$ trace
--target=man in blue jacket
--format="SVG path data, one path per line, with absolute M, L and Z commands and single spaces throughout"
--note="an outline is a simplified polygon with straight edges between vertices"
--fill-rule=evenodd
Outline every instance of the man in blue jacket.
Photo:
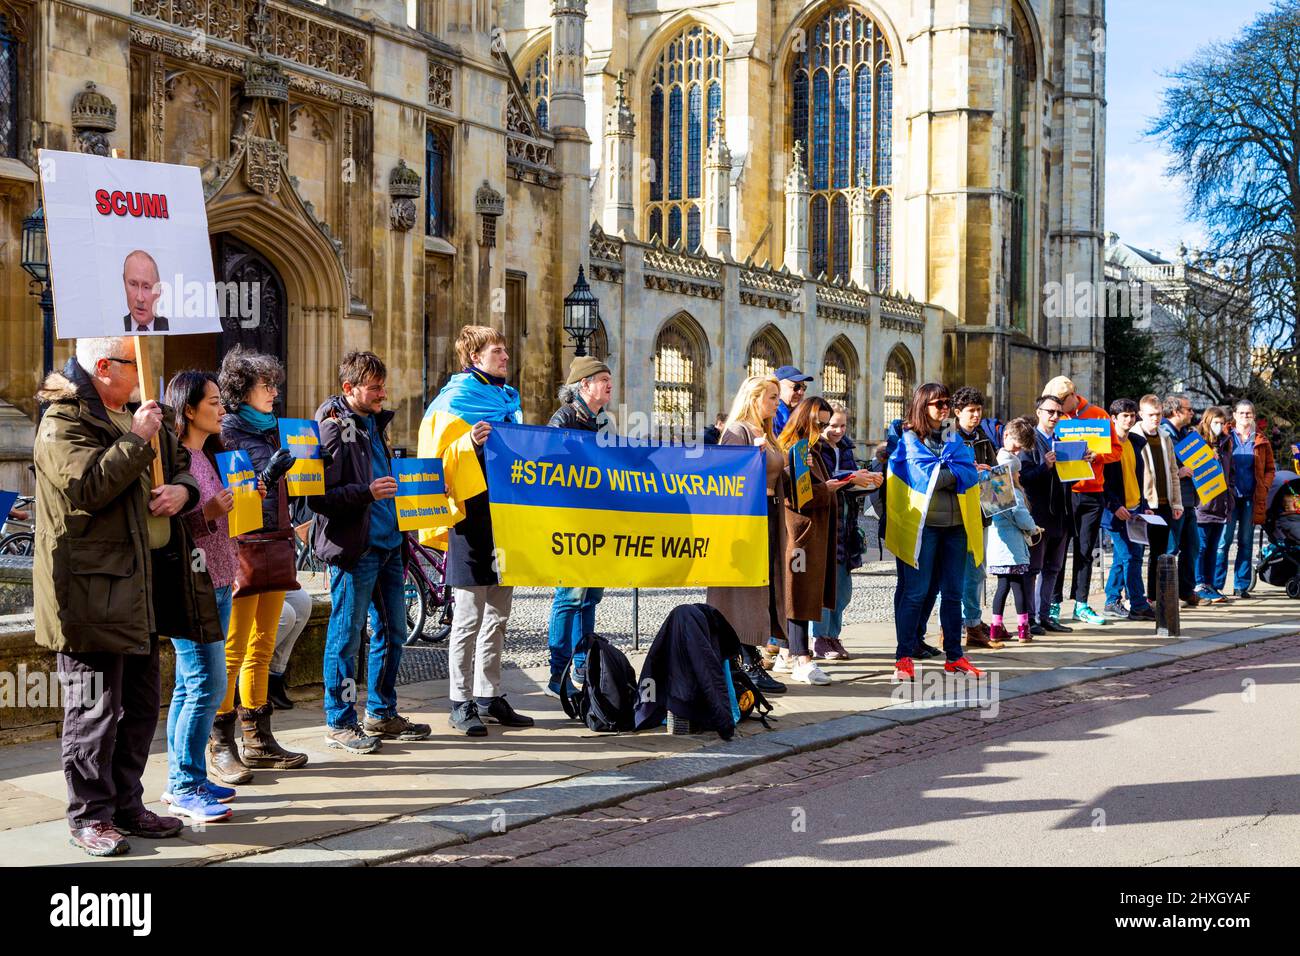
M 803 374 L 796 366 L 785 365 L 778 368 L 774 374 L 779 384 L 779 401 L 774 419 L 773 430 L 778 436 L 784 428 L 793 410 L 805 396 L 808 384 L 813 381 L 813 376 Z

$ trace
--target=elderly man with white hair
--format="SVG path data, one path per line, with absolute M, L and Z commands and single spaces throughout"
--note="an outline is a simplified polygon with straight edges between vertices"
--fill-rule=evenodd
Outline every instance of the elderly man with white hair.
M 200 488 L 189 472 L 189 456 L 170 429 L 160 427 L 168 410 L 154 401 L 133 404 L 140 379 L 130 338 L 78 339 L 75 358 L 47 377 L 37 397 L 46 406 L 33 452 L 37 476 L 38 528 L 33 573 L 37 643 L 57 652 L 59 679 L 65 690 L 62 759 L 69 795 L 68 817 L 72 843 L 95 857 L 128 852 L 127 835 L 154 838 L 174 836 L 183 828 L 180 819 L 159 816 L 145 808 L 141 781 L 158 718 L 160 703 L 159 643 L 154 598 L 154 555 L 168 546 L 176 532 L 171 517 L 197 505 Z M 154 487 L 151 466 L 157 454 L 151 440 L 158 441 L 166 482 Z

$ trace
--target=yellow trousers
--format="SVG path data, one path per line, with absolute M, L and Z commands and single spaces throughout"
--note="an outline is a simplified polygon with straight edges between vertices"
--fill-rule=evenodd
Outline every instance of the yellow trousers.
M 286 592 L 268 592 L 234 599 L 226 642 L 227 691 L 218 713 L 224 714 L 232 711 L 237 688 L 242 706 L 255 710 L 267 703 L 269 666 L 273 656 L 280 616 Z

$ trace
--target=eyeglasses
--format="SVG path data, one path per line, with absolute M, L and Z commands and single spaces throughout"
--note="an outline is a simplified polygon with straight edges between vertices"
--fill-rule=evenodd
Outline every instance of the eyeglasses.
M 792 391 L 807 391 L 807 383 L 797 383 L 792 386 Z
M 127 365 L 134 366 L 137 364 L 135 360 L 113 357 L 106 357 L 106 361 Z
M 1061 410 L 1057 409 L 1050 409 L 1041 407 L 1037 410 L 1050 418 L 1058 418 L 1063 414 Z
M 941 399 L 933 401 L 927 403 L 928 406 L 940 408 L 951 408 L 952 403 L 950 399 Z

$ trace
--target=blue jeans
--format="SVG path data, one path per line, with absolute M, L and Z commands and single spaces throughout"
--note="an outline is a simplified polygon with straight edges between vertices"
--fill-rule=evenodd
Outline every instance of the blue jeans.
M 551 679 L 557 682 L 572 660 L 580 670 L 585 665 L 585 654 L 575 654 L 576 647 L 586 635 L 594 633 L 596 608 L 603 596 L 603 588 L 576 588 L 556 587 L 550 618 L 548 640 L 550 656 Z
M 1219 543 L 1223 535 L 1225 524 L 1219 523 L 1202 522 L 1198 524 L 1199 550 L 1196 563 L 1195 582 L 1197 587 L 1213 588 L 1216 578 L 1216 569 Z
M 354 704 L 357 700 L 356 673 L 363 625 L 368 614 L 371 630 L 367 668 L 368 692 L 366 707 L 368 715 L 380 719 L 396 716 L 397 710 L 396 681 L 407 630 L 401 546 L 391 549 L 368 548 L 350 572 L 330 565 L 329 572 L 332 607 L 327 633 L 323 669 L 325 691 L 324 706 L 327 724 L 332 728 L 342 728 L 358 722 Z
M 832 609 L 824 609 L 820 621 L 813 622 L 812 629 L 814 638 L 829 638 L 838 639 L 843 625 L 843 613 L 852 598 L 852 579 L 850 570 L 843 564 L 837 563 L 836 594 L 836 607 Z
M 966 556 L 962 594 L 962 606 L 963 626 L 973 626 L 981 623 L 982 618 L 981 599 L 985 574 L 985 565 L 975 565 L 973 555 L 968 552 Z
M 1131 610 L 1147 610 L 1151 606 L 1145 595 L 1145 586 L 1143 576 L 1143 558 L 1146 547 L 1130 542 L 1122 522 L 1116 521 L 1121 527 L 1113 527 L 1108 531 L 1113 550 L 1113 561 L 1105 589 L 1107 605 L 1114 604 L 1120 601 L 1123 591 L 1127 589 Z
M 1238 539 L 1234 566 L 1234 593 L 1239 595 L 1249 588 L 1253 553 L 1253 497 L 1236 498 L 1217 549 L 1213 587 L 1221 593 L 1226 585 L 1228 553 L 1234 538 Z
M 215 716 L 225 695 L 227 678 L 224 640 L 202 643 L 184 638 L 175 638 L 172 642 L 175 660 L 175 684 L 170 703 L 167 722 L 168 790 L 173 793 L 195 792 L 207 779 L 205 749 Z M 228 631 L 232 601 L 232 587 L 226 586 L 215 589 L 222 635 Z
M 896 658 L 914 657 L 919 648 L 920 636 L 923 632 L 925 609 L 932 607 L 935 595 L 939 595 L 940 605 L 939 613 L 943 636 L 943 647 L 947 661 L 955 661 L 963 657 L 961 597 L 965 575 L 967 539 L 964 527 L 960 525 L 947 528 L 923 527 L 918 568 L 900 562 L 901 573 L 896 599 Z

